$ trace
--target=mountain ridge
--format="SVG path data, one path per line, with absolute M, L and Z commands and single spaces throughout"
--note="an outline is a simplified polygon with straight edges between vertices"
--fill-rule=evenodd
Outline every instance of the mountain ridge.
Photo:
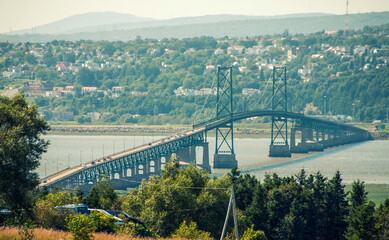
M 176 22 L 171 22 L 171 25 L 159 26 L 146 26 L 141 23 L 135 23 L 127 29 L 117 29 L 101 31 L 87 32 L 80 32 L 76 33 L 51 35 L 47 34 L 0 35 L 0 41 L 21 42 L 47 42 L 55 39 L 60 40 L 75 41 L 83 39 L 97 41 L 101 40 L 114 41 L 126 41 L 134 39 L 138 36 L 145 38 L 153 38 L 157 39 L 168 38 L 183 38 L 201 36 L 224 37 L 224 36 L 235 37 L 240 37 L 273 34 L 280 34 L 287 30 L 292 34 L 307 34 L 322 31 L 335 31 L 345 29 L 345 25 L 346 15 L 327 15 L 325 16 L 320 16 L 268 19 L 252 19 L 236 20 L 220 22 L 211 22 L 191 24 L 184 24 L 183 20 L 179 26 Z M 389 12 L 381 12 L 377 13 L 350 14 L 348 17 L 349 23 L 349 28 L 357 30 L 367 26 L 373 26 L 389 24 Z M 200 18 L 196 20 L 202 21 Z
M 51 23 L 45 24 L 32 28 L 14 31 L 13 34 L 28 34 L 32 32 L 35 34 L 69 34 L 81 32 L 111 31 L 120 28 L 127 30 L 135 28 L 131 26 L 125 26 L 128 25 L 140 24 L 140 27 L 148 27 L 171 26 L 207 23 L 255 19 L 274 19 L 297 18 L 313 16 L 326 16 L 332 14 L 320 13 L 306 13 L 290 14 L 270 16 L 236 15 L 230 14 L 222 14 L 187 17 L 183 17 L 167 19 L 158 19 L 139 17 L 131 14 L 127 14 L 111 12 L 91 12 L 89 13 L 72 15 L 63 19 L 55 21 Z

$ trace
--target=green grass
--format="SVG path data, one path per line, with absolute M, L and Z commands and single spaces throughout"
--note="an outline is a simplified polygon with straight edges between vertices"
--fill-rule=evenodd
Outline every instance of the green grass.
M 389 184 L 365 184 L 365 188 L 367 193 L 368 191 L 368 195 L 367 196 L 369 200 L 374 202 L 375 203 L 377 207 L 387 199 L 389 199 Z M 351 190 L 351 184 L 347 184 L 345 190 L 346 192 Z

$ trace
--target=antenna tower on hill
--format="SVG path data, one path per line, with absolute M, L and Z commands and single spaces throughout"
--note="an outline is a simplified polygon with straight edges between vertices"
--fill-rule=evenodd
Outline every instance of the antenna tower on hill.
M 348 12 L 349 4 L 349 0 L 346 0 L 346 11 L 345 22 L 345 26 L 346 30 L 349 30 L 349 19 Z

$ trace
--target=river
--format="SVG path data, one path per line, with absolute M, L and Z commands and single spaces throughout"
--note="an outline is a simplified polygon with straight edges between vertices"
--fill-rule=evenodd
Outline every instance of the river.
M 281 176 L 288 176 L 296 174 L 303 168 L 309 173 L 315 173 L 319 171 L 324 175 L 331 178 L 337 169 L 341 172 L 344 183 L 352 183 L 354 180 L 359 179 L 368 183 L 380 183 L 389 184 L 389 141 L 380 140 L 374 141 L 369 141 L 327 149 L 323 152 L 318 153 L 300 154 L 293 154 L 292 158 L 271 158 L 267 157 L 270 140 L 266 139 L 236 138 L 234 142 L 236 156 L 240 170 L 244 173 L 249 173 L 254 175 L 261 179 L 267 174 L 276 173 Z M 96 159 L 114 152 L 118 152 L 155 140 L 163 138 L 162 136 L 91 136 L 69 135 L 48 135 L 44 137 L 51 142 L 47 153 L 43 154 L 41 164 L 37 171 L 40 176 L 44 177 L 54 173 L 58 170 L 73 166 Z M 215 144 L 215 138 L 209 138 L 209 143 L 210 160 L 212 160 Z M 217 176 L 226 173 L 226 170 L 213 170 L 213 174 Z M 201 155 L 201 149 L 199 149 L 198 155 Z

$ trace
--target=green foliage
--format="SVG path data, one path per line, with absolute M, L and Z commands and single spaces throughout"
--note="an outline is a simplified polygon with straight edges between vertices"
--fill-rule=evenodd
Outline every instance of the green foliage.
M 158 238 L 160 237 L 156 234 L 150 229 L 144 225 L 140 224 L 133 223 L 131 222 L 126 222 L 128 223 L 124 223 L 123 226 L 119 226 L 117 231 L 120 233 L 132 236 L 133 237 L 145 237 L 154 238 Z
M 93 186 L 89 193 L 86 196 L 84 200 L 87 205 L 91 208 L 110 209 L 113 205 L 114 204 L 118 197 L 114 190 L 115 190 L 113 186 L 110 183 L 109 179 L 105 177 L 101 178 L 99 182 Z
M 377 234 L 380 240 L 381 239 L 389 239 L 389 199 L 386 199 L 384 203 L 380 205 L 374 214 L 377 220 L 376 226 L 377 230 Z
M 210 233 L 200 230 L 199 231 L 197 224 L 194 222 L 190 222 L 188 225 L 185 220 L 180 225 L 180 227 L 172 234 L 172 238 L 189 239 L 207 240 L 211 240 Z
M 228 185 L 229 185 L 227 178 L 209 179 L 209 175 L 205 172 L 197 169 L 191 165 L 183 169 L 178 168 L 178 163 L 174 159 L 166 165 L 161 178 L 154 176 L 150 177 L 149 181 L 144 181 L 138 188 L 127 195 L 122 205 L 122 209 L 130 215 L 143 220 L 155 232 L 159 235 L 166 237 L 171 235 L 180 225 L 182 221 L 199 223 L 199 229 L 209 232 L 214 236 L 219 236 L 223 225 L 224 218 L 228 203 L 229 195 Z M 214 190 L 207 190 L 201 188 L 222 188 Z
M 55 208 L 56 206 L 70 204 L 74 204 L 79 202 L 78 198 L 72 194 L 68 192 L 53 192 L 42 196 L 42 199 L 37 201 L 34 208 L 34 212 L 35 220 L 38 226 L 45 228 L 49 228 L 62 230 L 66 230 L 67 223 L 66 219 L 69 215 L 75 213 L 71 211 L 63 209 L 59 210 Z
M 39 165 L 39 160 L 42 153 L 47 150 L 48 142 L 40 138 L 40 135 L 50 128 L 43 119 L 38 117 L 36 106 L 28 106 L 28 105 L 23 95 L 17 95 L 12 98 L 0 97 L 0 190 L 0 201 L 3 201 L 14 210 L 21 209 L 25 209 L 28 213 L 31 209 L 32 203 L 31 193 L 37 186 L 39 182 L 38 174 L 34 171 Z
M 263 231 L 257 231 L 253 230 L 254 226 L 253 224 L 250 229 L 249 227 L 244 233 L 241 239 L 244 240 L 267 240 L 267 239 Z
M 94 223 L 89 216 L 85 215 L 72 215 L 67 218 L 68 223 L 67 227 L 69 231 L 73 234 L 73 239 L 76 240 L 88 240 L 93 239 L 92 233 L 96 230 L 96 227 Z
M 80 202 L 78 198 L 71 193 L 69 192 L 64 191 L 61 191 L 57 192 L 53 192 L 49 193 L 43 197 L 43 199 L 38 202 L 37 205 L 43 205 L 48 207 L 51 208 L 62 205 L 71 204 L 75 204 Z
M 92 211 L 90 217 L 89 215 L 91 222 L 92 220 L 96 232 L 106 232 L 111 233 L 116 231 L 115 219 L 112 217 L 108 215 L 101 213 L 98 211 Z

